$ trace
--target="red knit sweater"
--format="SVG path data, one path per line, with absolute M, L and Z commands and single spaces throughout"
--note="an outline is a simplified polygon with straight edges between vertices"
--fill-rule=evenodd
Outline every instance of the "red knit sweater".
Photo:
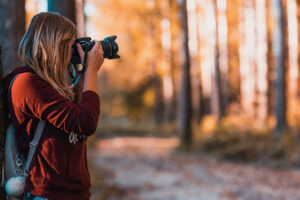
M 70 133 L 75 133 L 88 136 L 95 133 L 100 112 L 100 103 L 98 94 L 92 91 L 87 91 L 83 92 L 81 101 L 78 105 L 65 98 L 56 91 L 51 85 L 36 74 L 33 70 L 28 67 L 20 67 L 8 75 L 5 79 L 4 84 L 7 91 L 10 80 L 16 74 L 22 72 L 15 80 L 11 89 L 11 98 L 4 97 L 8 102 L 10 113 L 13 109 L 12 120 L 16 129 L 17 136 L 16 136 L 20 152 L 27 156 L 29 147 L 29 143 L 33 137 L 37 125 L 39 120 L 46 120 L 46 124 L 35 155 L 32 162 L 26 185 L 26 192 L 30 192 L 31 194 L 52 200 L 86 200 L 90 195 L 90 178 L 87 165 L 86 144 L 86 139 L 75 144 L 71 144 L 68 139 Z

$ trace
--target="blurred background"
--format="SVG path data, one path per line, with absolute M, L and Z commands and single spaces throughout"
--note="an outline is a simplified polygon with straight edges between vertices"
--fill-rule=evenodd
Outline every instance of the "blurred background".
M 4 75 L 14 68 L 21 64 L 16 55 L 18 45 L 32 17 L 39 12 L 51 11 L 58 12 L 72 20 L 78 27 L 77 37 L 87 36 L 100 40 L 111 35 L 117 35 L 120 59 L 114 60 L 106 60 L 99 73 L 99 82 L 101 105 L 101 113 L 97 132 L 89 140 L 89 164 L 92 180 L 92 200 L 110 199 L 189 200 L 223 200 L 300 199 L 300 173 L 299 169 L 300 161 L 300 79 L 299 75 L 300 53 L 299 49 L 300 31 L 300 0 L 62 0 L 0 0 L 0 44 L 2 48 L 2 62 Z

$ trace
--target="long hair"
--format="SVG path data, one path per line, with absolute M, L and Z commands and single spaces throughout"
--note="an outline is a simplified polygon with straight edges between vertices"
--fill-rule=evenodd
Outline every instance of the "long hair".
M 63 16 L 55 13 L 47 12 L 37 14 L 33 17 L 28 28 L 25 33 L 19 46 L 19 56 L 23 62 L 25 64 L 32 68 L 38 75 L 48 82 L 62 95 L 70 100 L 74 100 L 74 94 L 72 86 L 69 85 L 65 77 L 69 66 L 72 54 L 72 46 L 76 33 L 76 26 L 69 20 Z

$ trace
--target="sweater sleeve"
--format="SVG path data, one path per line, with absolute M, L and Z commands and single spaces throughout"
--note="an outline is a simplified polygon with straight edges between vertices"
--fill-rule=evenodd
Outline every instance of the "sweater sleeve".
M 44 120 L 67 133 L 75 133 L 89 136 L 95 132 L 97 127 L 100 111 L 100 102 L 98 94 L 92 91 L 87 91 L 83 92 L 81 102 L 77 104 L 64 97 L 47 82 L 37 75 L 30 73 L 23 73 L 18 76 L 12 86 L 11 90 L 14 107 L 27 115 Z

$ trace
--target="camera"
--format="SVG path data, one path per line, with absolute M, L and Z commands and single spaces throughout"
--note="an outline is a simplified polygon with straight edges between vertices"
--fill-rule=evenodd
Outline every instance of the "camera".
M 109 36 L 100 41 L 103 51 L 103 57 L 109 59 L 117 59 L 121 57 L 117 54 L 119 49 L 118 46 L 118 45 L 115 41 L 117 37 L 118 36 Z M 82 38 L 76 38 L 73 45 L 72 46 L 72 54 L 71 63 L 74 64 L 81 64 L 81 59 L 77 50 L 77 48 L 76 44 L 79 43 L 84 51 L 87 52 L 91 50 L 95 44 L 95 42 L 91 41 L 91 38 L 89 37 L 84 37 Z

